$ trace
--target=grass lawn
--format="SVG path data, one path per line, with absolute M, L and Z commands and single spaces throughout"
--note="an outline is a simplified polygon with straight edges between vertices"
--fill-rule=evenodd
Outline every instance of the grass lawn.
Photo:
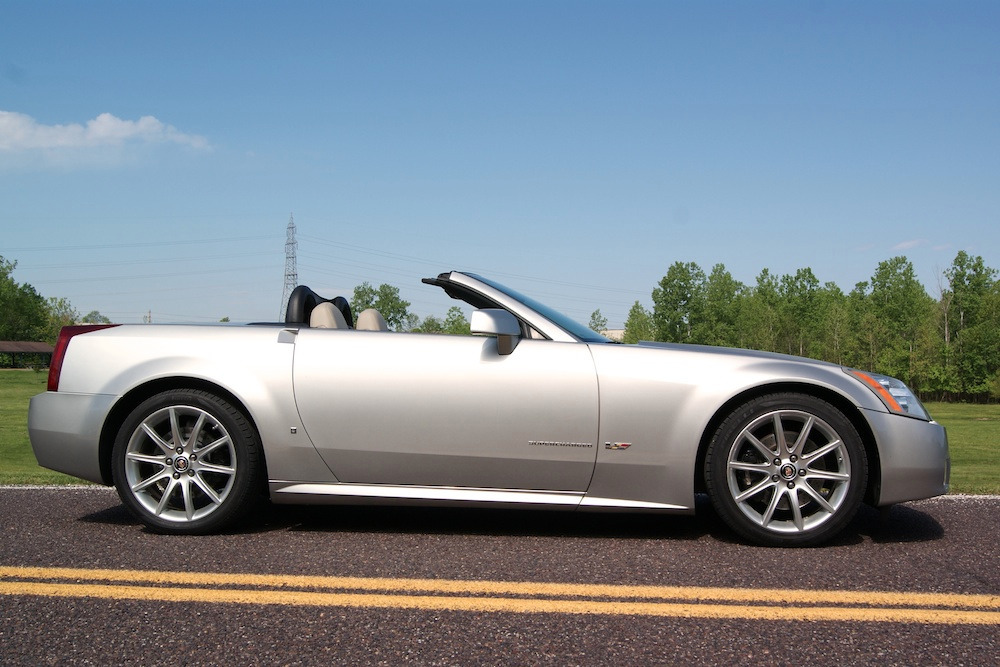
M 41 371 L 0 369 L 0 484 L 74 484 L 83 482 L 72 477 L 44 469 L 38 466 L 31 449 L 27 431 L 27 413 L 30 396 L 46 391 L 47 371 Z
M 934 418 L 947 427 L 952 461 L 951 493 L 1000 494 L 1000 405 L 987 405 L 930 403 L 926 406 Z M 30 397 L 46 390 L 47 373 L 27 370 L 0 370 L 0 484 L 58 484 L 81 483 L 77 479 L 40 468 L 34 459 L 27 434 L 27 411 Z
M 986 494 L 1000 494 L 1000 405 L 984 405 L 957 403 L 926 403 L 926 407 L 933 418 L 946 427 L 948 433 L 950 454 L 952 460 L 951 493 Z

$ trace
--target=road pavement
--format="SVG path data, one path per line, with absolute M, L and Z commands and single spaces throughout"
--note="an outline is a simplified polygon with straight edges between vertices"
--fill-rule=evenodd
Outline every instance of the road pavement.
M 501 510 L 265 506 L 249 525 L 227 534 L 198 537 L 161 536 L 148 532 L 123 509 L 113 491 L 97 487 L 62 489 L 0 487 L 0 661 L 4 664 L 444 664 L 802 664 L 806 663 L 994 665 L 1000 652 L 999 497 L 949 497 L 895 506 L 885 517 L 866 507 L 834 543 L 813 549 L 768 549 L 741 544 L 703 502 L 694 516 L 568 514 Z

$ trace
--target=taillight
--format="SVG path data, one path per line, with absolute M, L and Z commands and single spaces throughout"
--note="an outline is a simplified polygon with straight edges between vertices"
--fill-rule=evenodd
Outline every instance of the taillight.
M 97 330 L 120 326 L 116 324 L 95 324 L 93 325 L 80 325 L 66 326 L 61 329 L 50 363 L 47 387 L 48 391 L 58 391 L 59 382 L 64 359 L 71 337 Z

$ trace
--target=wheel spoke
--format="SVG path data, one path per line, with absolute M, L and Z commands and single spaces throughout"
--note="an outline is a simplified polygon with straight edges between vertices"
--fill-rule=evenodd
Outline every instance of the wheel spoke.
M 230 476 L 234 475 L 236 471 L 234 467 L 211 464 L 199 463 L 198 470 L 202 473 L 206 472 L 226 475 Z
M 770 461 L 775 456 L 775 452 L 769 448 L 748 430 L 746 430 L 742 435 L 764 458 L 766 461 Z
M 766 478 L 737 495 L 734 499 L 737 503 L 742 503 L 770 487 L 775 486 L 775 483 L 770 478 Z
M 172 407 L 169 410 L 169 414 L 172 438 L 174 447 L 182 446 L 184 442 L 181 431 L 177 409 Z
M 815 420 L 815 416 L 809 415 L 790 451 L 790 453 L 801 457 L 803 448 L 811 433 Z
M 157 465 L 163 467 L 167 466 L 165 457 L 161 456 L 146 455 L 134 452 L 130 452 L 126 455 L 128 460 L 152 465 Z
M 784 495 L 784 489 L 776 484 L 775 489 L 767 508 L 760 518 L 760 524 L 766 528 L 771 522 L 774 514 L 780 501 L 782 495 Z
M 769 475 L 772 469 L 772 465 L 770 462 L 766 463 L 753 463 L 741 461 L 731 461 L 728 465 L 729 469 Z
M 781 456 L 787 453 L 787 446 L 782 418 L 782 413 L 778 412 L 774 414 L 772 418 L 774 434 L 778 455 Z
M 193 481 L 210 499 L 216 506 L 222 503 L 222 499 L 208 483 L 202 478 L 200 474 L 198 474 L 193 478 Z
M 824 480 L 840 482 L 849 482 L 851 478 L 850 474 L 841 472 L 809 469 L 807 472 L 806 479 L 811 480 L 815 479 L 820 480 Z
M 166 469 L 158 471 L 158 472 L 130 487 L 133 492 L 136 493 L 140 492 L 164 479 L 170 479 L 171 475 Z
M 829 513 L 833 513 L 836 509 L 831 505 L 830 505 L 824 497 L 808 484 L 805 484 L 798 488 L 804 491 L 823 508 L 823 510 Z
M 820 458 L 828 454 L 842 446 L 842 441 L 839 439 L 834 439 L 825 445 L 812 452 L 802 455 L 802 459 L 807 462 Z
M 181 479 L 178 483 L 181 489 L 186 519 L 190 522 L 194 517 L 195 510 L 193 498 L 191 492 L 191 488 L 190 477 L 186 477 Z
M 231 441 L 228 435 L 226 435 L 213 442 L 193 451 L 200 457 L 203 457 L 220 447 L 225 445 L 229 445 Z
M 164 491 L 156 507 L 155 514 L 158 516 L 162 515 L 168 506 L 170 497 L 176 489 L 177 483 L 178 481 L 169 476 L 168 486 Z
M 162 438 L 147 422 L 143 422 L 140 427 L 146 435 L 163 451 L 167 454 L 173 454 L 173 447 Z
M 207 417 L 207 413 L 201 412 L 195 424 L 185 445 L 186 450 L 190 452 L 196 447 Z
M 793 516 L 793 522 L 797 530 L 801 532 L 805 528 L 804 519 L 802 513 L 802 509 L 799 503 L 798 494 L 798 487 L 789 489 L 788 493 L 788 497 Z

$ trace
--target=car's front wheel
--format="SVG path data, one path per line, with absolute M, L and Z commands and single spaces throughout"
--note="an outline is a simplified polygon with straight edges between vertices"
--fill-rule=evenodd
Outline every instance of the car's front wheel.
M 122 501 L 137 518 L 157 532 L 184 534 L 213 532 L 232 524 L 249 510 L 257 496 L 262 468 L 259 438 L 250 420 L 227 400 L 208 392 L 193 390 L 171 390 L 151 397 L 132 411 L 119 430 L 112 453 L 113 480 Z
M 714 508 L 732 529 L 749 540 L 768 546 L 808 546 L 830 539 L 853 518 L 862 501 L 867 481 L 867 461 L 861 439 L 852 423 L 835 407 L 815 397 L 791 393 L 762 396 L 741 406 L 724 419 L 714 435 L 706 455 L 705 479 Z

